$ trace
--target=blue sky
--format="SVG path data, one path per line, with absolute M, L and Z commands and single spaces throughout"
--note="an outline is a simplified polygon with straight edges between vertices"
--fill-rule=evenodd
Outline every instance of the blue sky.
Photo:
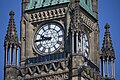
M 120 8 L 119 10 L 120 6 L 120 0 L 98 0 L 99 2 L 99 10 L 98 8 L 99 14 L 98 12 L 99 16 L 99 20 L 100 34 L 100 47 L 102 44 L 104 33 L 104 27 L 107 21 L 109 23 L 111 27 L 110 30 L 113 44 L 114 50 L 115 48 L 116 62 L 116 80 L 119 80 L 120 78 L 120 68 L 119 70 L 120 62 L 120 49 L 119 51 L 120 45 Z M 18 34 L 20 33 L 20 26 L 21 10 L 21 1 L 23 0 L 0 0 L 1 1 L 0 10 L 0 40 L 1 38 L 0 43 L 0 52 L 1 50 L 0 57 L 0 73 L 1 71 L 0 77 L 1 75 L 0 80 L 4 80 L 3 79 L 4 72 L 3 74 L 4 68 L 4 46 L 3 48 L 4 44 L 4 37 L 6 33 L 9 19 L 9 12 L 12 10 L 14 10 L 15 14 L 15 20 L 17 28 Z

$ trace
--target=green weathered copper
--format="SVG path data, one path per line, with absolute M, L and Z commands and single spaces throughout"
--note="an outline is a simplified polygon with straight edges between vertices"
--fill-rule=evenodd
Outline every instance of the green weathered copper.
M 43 7 L 51 6 L 64 3 L 70 2 L 70 0 L 30 0 L 30 4 L 29 2 L 28 5 L 27 5 L 25 10 L 30 10 Z M 80 3 L 81 7 L 82 7 L 94 17 L 95 17 L 95 16 L 92 9 L 92 4 L 91 0 L 88 0 L 87 1 L 87 5 L 85 1 L 86 1 L 86 0 L 81 0 L 80 1 Z
M 80 0 L 80 3 L 81 7 L 82 7 L 94 17 L 95 17 L 95 15 L 92 8 L 92 4 L 91 0 L 87 0 L 87 5 L 85 1 L 86 0 Z
M 30 0 L 30 4 L 29 2 L 25 10 L 29 10 L 37 8 L 45 7 L 59 4 L 70 2 L 70 0 Z

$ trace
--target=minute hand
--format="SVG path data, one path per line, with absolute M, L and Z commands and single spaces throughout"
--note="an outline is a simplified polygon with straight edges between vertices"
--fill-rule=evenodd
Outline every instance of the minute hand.
M 47 40 L 51 40 L 51 37 L 44 37 L 41 39 L 35 40 L 35 42 L 38 42 Z

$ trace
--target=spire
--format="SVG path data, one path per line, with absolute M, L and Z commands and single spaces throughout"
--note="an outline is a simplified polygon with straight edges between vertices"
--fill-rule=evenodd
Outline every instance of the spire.
M 101 50 L 102 52 L 100 59 L 101 57 L 101 73 L 103 77 L 105 80 L 109 79 L 110 80 L 114 80 L 115 76 L 115 63 L 114 62 L 115 58 L 115 54 L 114 49 L 112 45 L 112 41 L 110 35 L 109 29 L 110 27 L 108 23 L 105 25 L 106 32 L 105 30 L 105 33 L 103 42 L 103 46 Z
M 105 25 L 106 32 L 105 30 L 105 33 L 103 42 L 103 46 L 101 50 L 102 51 L 102 55 L 105 57 L 108 57 L 115 58 L 115 54 L 114 49 L 112 45 L 112 41 L 110 35 L 109 29 L 110 27 L 108 23 Z
M 6 33 L 4 44 L 5 46 L 8 45 L 12 44 L 13 45 L 19 46 L 19 42 L 17 33 L 16 28 L 16 26 L 14 20 L 14 15 L 15 15 L 13 11 L 12 11 L 9 13 L 10 17 L 8 26 L 7 35 Z
M 17 67 L 18 63 L 18 49 L 20 44 L 18 38 L 17 31 L 16 30 L 16 26 L 14 20 L 14 15 L 15 15 L 13 11 L 12 11 L 9 13 L 10 17 L 8 27 L 6 36 L 5 37 L 4 43 L 5 55 L 5 59 L 4 57 L 5 61 L 5 66 L 10 65 L 16 65 Z

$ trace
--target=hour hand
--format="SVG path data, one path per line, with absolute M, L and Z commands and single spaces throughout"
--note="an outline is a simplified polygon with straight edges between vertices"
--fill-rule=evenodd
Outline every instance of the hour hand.
M 35 42 L 39 42 L 44 40 L 40 39 L 38 40 L 33 41 Z

